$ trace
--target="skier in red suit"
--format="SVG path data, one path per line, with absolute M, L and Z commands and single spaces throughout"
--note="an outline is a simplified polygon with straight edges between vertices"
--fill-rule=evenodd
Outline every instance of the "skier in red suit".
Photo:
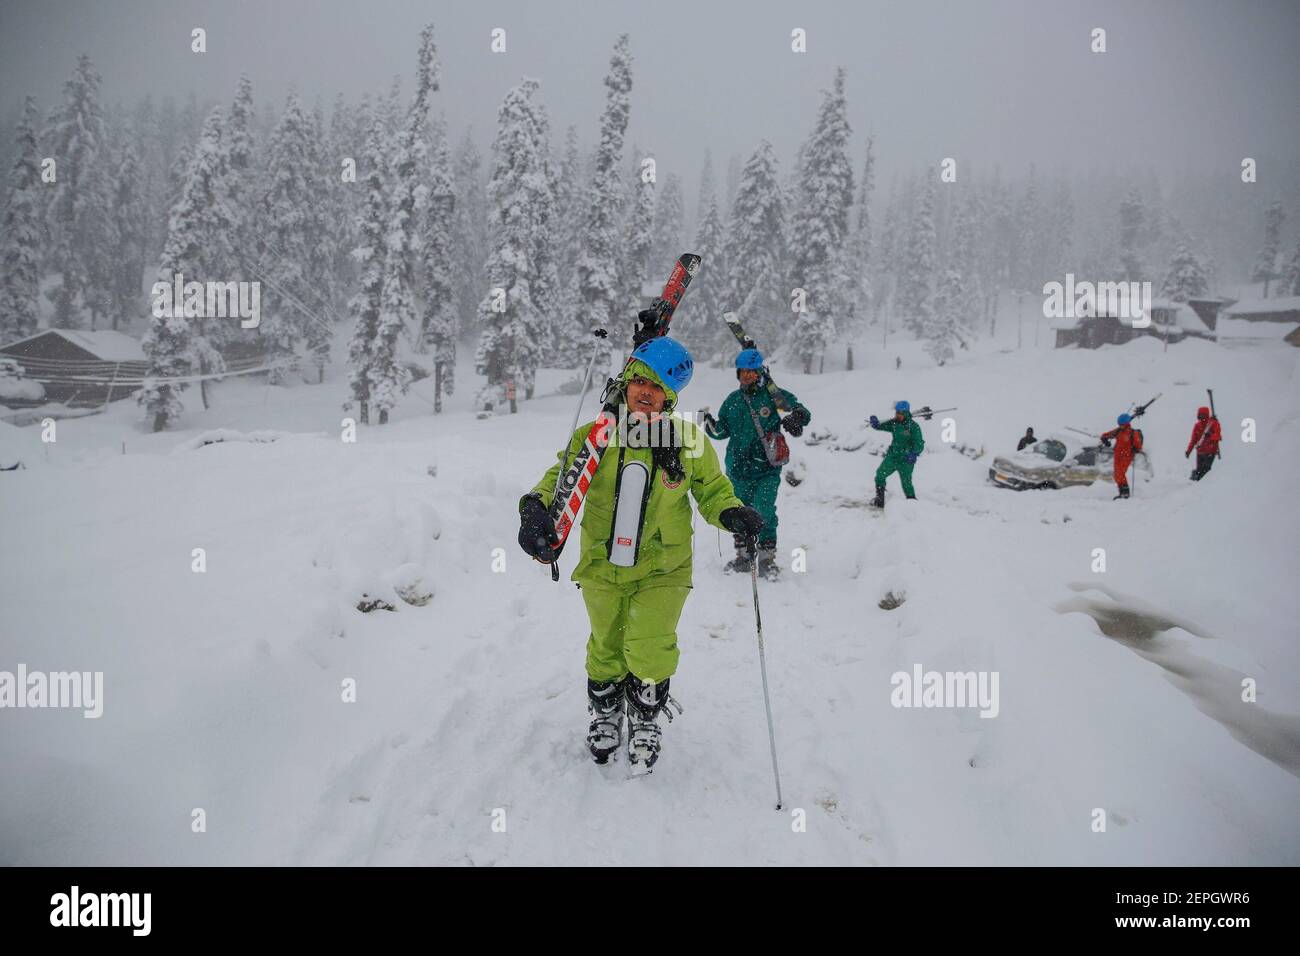
M 1189 458 L 1194 448 L 1197 454 L 1197 464 L 1191 475 L 1191 480 L 1198 481 L 1209 472 L 1218 453 L 1221 439 L 1221 428 L 1217 418 L 1212 417 L 1210 408 L 1202 406 L 1197 410 L 1197 421 L 1193 428 L 1190 440 L 1184 456 Z

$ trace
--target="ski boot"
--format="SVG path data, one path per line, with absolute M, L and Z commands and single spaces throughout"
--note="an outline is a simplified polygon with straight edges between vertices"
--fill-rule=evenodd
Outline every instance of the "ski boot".
M 735 558 L 724 566 L 724 573 L 738 573 L 749 574 L 753 564 L 753 555 L 747 547 L 743 536 L 733 535 L 735 546 Z
M 601 682 L 588 678 L 587 687 L 589 702 L 588 711 L 591 717 L 586 741 L 593 760 L 598 764 L 606 764 L 612 755 L 617 752 L 622 742 L 624 715 L 624 684 L 627 678 L 613 682 Z
M 1120 485 L 1118 488 L 1118 493 L 1112 500 L 1126 499 L 1130 498 L 1130 490 L 1128 485 Z
M 676 707 L 679 715 L 683 708 L 668 694 L 670 678 L 658 683 L 644 682 L 631 675 L 625 680 L 628 724 L 627 746 L 629 765 L 643 768 L 645 773 L 651 772 L 658 758 L 661 747 L 661 729 L 658 718 L 662 713 L 671 722 L 674 718 L 671 707 Z
M 876 485 L 876 497 L 870 502 L 870 506 L 879 509 L 883 509 L 885 505 L 885 487 L 880 485 Z
M 775 560 L 775 545 L 759 547 L 757 554 L 757 567 L 758 575 L 769 581 L 779 580 L 780 569 Z

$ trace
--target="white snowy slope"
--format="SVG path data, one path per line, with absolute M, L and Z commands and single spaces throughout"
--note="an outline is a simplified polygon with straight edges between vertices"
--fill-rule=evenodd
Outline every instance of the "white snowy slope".
M 519 415 L 477 420 L 468 407 L 472 376 L 439 419 L 412 395 L 389 427 L 362 429 L 356 445 L 339 441 L 341 374 L 324 385 L 277 389 L 238 380 L 217 387 L 211 412 L 192 407 L 181 431 L 147 435 L 131 402 L 94 417 L 63 421 L 50 448 L 22 429 L 27 469 L 0 474 L 0 669 L 104 671 L 103 717 L 53 709 L 0 711 L 0 864 L 1300 864 L 1300 603 L 1295 586 L 1300 510 L 1300 351 L 1282 346 L 1235 349 L 1151 341 L 1095 351 L 966 352 L 949 368 L 860 344 L 857 370 L 806 377 L 777 367 L 779 380 L 813 410 L 814 425 L 848 438 L 894 401 L 957 407 L 957 442 L 987 449 L 977 461 L 944 446 L 939 422 L 922 423 L 929 446 L 916 471 L 919 502 L 904 502 L 893 478 L 884 516 L 868 514 L 875 438 L 855 453 L 791 442 L 808 469 L 805 484 L 780 492 L 782 582 L 759 583 L 786 811 L 775 811 L 749 580 L 722 574 L 730 540 L 697 522 L 695 587 L 680 624 L 681 667 L 672 685 L 686 712 L 665 730 L 665 753 L 652 777 L 627 780 L 623 764 L 593 767 L 583 747 L 585 614 L 565 557 L 560 585 L 518 551 L 516 502 L 550 463 L 572 417 L 573 398 L 554 394 L 558 373 L 545 375 Z M 985 481 L 991 457 L 1011 449 L 1026 426 L 1110 428 L 1117 413 L 1164 392 L 1142 422 L 1156 475 L 1118 503 L 1110 483 L 1056 492 L 1008 492 Z M 999 712 L 892 707 L 892 674 L 923 670 L 997 672 Z M 1206 384 L 1214 388 L 1225 435 L 1222 461 L 1196 486 L 1182 453 Z M 735 381 L 728 370 L 700 368 L 683 405 L 717 407 Z M 397 607 L 364 614 L 353 608 L 363 592 Z M 806 548 L 807 573 L 789 571 L 794 547 Z M 906 593 L 900 608 L 877 607 L 886 591 Z M 1258 441 L 1239 440 L 1245 417 L 1257 421 Z M 192 572 L 193 548 L 206 549 L 206 573 Z M 341 702 L 341 682 L 356 680 L 356 703 Z M 207 832 L 191 832 L 193 809 L 206 811 Z M 1257 702 L 1241 701 L 1242 679 L 1255 680 Z M 1092 571 L 1095 548 L 1106 549 L 1106 573 Z M 1106 832 L 1093 832 L 1094 808 L 1107 811 Z

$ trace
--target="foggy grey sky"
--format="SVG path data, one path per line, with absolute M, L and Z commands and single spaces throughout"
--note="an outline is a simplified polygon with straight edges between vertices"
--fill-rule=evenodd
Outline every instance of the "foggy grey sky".
M 0 104 L 9 111 L 29 92 L 46 112 L 55 103 L 80 51 L 88 52 L 103 77 L 104 102 L 172 94 L 181 106 L 190 91 L 229 104 L 241 71 L 250 74 L 259 111 L 279 109 L 291 81 L 311 101 L 386 92 L 394 72 L 403 73 L 405 95 L 412 91 L 419 28 L 432 20 L 442 64 L 442 90 L 433 103 L 457 136 L 471 123 L 481 145 L 490 143 L 500 97 L 523 76 L 539 78 L 558 148 L 566 126 L 576 123 L 584 149 L 594 144 L 610 50 L 618 32 L 629 31 L 635 60 L 630 141 L 657 153 L 661 175 L 677 170 L 693 203 L 704 147 L 712 148 L 720 183 L 731 153 L 747 156 L 761 137 L 772 140 L 786 170 L 837 65 L 846 66 L 855 167 L 860 168 L 865 132 L 875 131 L 880 175 L 953 156 L 977 171 L 999 162 L 1010 172 L 1027 166 L 1118 169 L 1166 163 L 1169 170 L 1222 168 L 1231 177 L 1247 154 L 1261 160 L 1261 183 L 1270 162 L 1292 163 L 1300 154 L 1296 104 L 1300 83 L 1300 3 L 1290 0 L 1130 0 L 1081 3 L 1034 0 L 871 3 L 779 0 L 446 2 L 307 0 L 0 0 Z M 208 54 L 189 52 L 189 30 L 198 25 L 208 29 Z M 1109 53 L 1089 53 L 1089 32 L 1096 25 L 1107 28 Z M 508 30 L 508 53 L 491 54 L 488 35 L 495 26 Z M 808 53 L 790 53 L 790 30 L 808 30 Z

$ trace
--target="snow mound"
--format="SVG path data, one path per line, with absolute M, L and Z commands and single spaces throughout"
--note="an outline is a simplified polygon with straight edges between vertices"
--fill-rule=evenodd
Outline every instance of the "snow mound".
M 176 451 L 189 451 L 213 444 L 231 442 L 268 443 L 289 436 L 294 433 L 282 431 L 266 430 L 243 432 L 232 429 L 220 428 L 205 431 L 177 446 Z

